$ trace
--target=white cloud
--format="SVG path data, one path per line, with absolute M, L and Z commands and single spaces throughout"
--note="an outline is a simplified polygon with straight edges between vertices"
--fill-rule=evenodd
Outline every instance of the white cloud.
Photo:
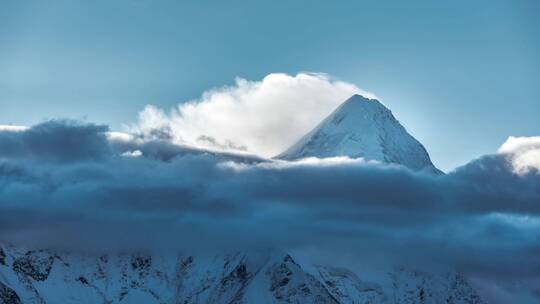
M 534 137 L 516 137 L 510 136 L 503 145 L 499 148 L 498 153 L 507 155 L 512 164 L 515 172 L 519 174 L 524 174 L 534 170 L 540 171 L 540 136 Z
M 135 139 L 133 135 L 127 133 L 119 132 L 106 132 L 105 134 L 108 140 L 113 142 L 117 141 L 118 142 L 127 142 L 134 141 Z
M 246 150 L 252 153 L 268 157 L 274 156 L 284 150 L 309 131 L 341 103 L 355 93 L 371 98 L 375 98 L 373 94 L 363 91 L 356 86 L 346 82 L 335 80 L 324 74 L 313 74 L 301 73 L 294 76 L 283 74 L 269 74 L 261 81 L 250 81 L 238 78 L 235 85 L 211 90 L 204 92 L 201 98 L 178 105 L 168 113 L 151 105 L 147 106 L 139 115 L 139 123 L 132 129 L 147 136 L 164 136 L 176 143 L 182 143 L 207 148 L 226 150 Z
M 0 132 L 20 132 L 24 131 L 28 129 L 29 128 L 25 126 L 9 125 L 0 125 Z
M 139 157 L 143 155 L 143 153 L 139 150 L 134 150 L 132 151 L 127 151 L 121 154 L 122 156 L 129 157 Z
M 262 162 L 253 164 L 230 161 L 224 162 L 220 164 L 221 167 L 230 168 L 238 171 L 261 168 L 268 169 L 285 169 L 297 167 L 324 167 L 347 166 L 370 164 L 380 164 L 376 161 L 367 161 L 362 158 L 351 158 L 343 156 L 324 158 L 310 157 L 292 161 L 274 160 L 267 162 Z

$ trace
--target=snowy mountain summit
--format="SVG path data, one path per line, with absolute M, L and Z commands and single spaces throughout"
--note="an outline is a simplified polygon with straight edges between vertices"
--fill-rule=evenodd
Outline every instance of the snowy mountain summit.
M 369 99 L 359 95 L 353 95 L 342 104 L 332 113 L 310 132 L 303 137 L 295 144 L 275 158 L 287 160 L 293 160 L 308 157 L 322 157 L 347 156 L 353 158 L 361 157 L 367 160 L 371 160 L 402 165 L 414 170 L 422 170 L 432 172 L 440 172 L 432 163 L 426 150 L 421 143 L 411 136 L 393 115 L 391 111 L 376 99 Z

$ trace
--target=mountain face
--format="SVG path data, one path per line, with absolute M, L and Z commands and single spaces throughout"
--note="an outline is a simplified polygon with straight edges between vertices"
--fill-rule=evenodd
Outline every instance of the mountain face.
M 212 256 L 124 254 L 94 256 L 46 251 L 22 251 L 4 245 L 0 250 L 2 258 L 0 262 L 0 304 L 65 303 L 143 303 L 147 304 L 158 303 L 184 304 L 195 303 L 312 303 L 345 304 L 384 304 L 397 303 L 406 304 L 423 303 L 468 304 L 483 303 L 464 278 L 457 274 L 433 275 L 399 269 L 395 269 L 388 273 L 392 288 L 383 289 L 379 284 L 365 281 L 349 270 L 328 266 L 305 267 L 296 262 L 290 255 L 276 250 L 243 252 Z
M 438 172 L 432 163 L 426 149 L 415 138 L 411 136 L 387 108 L 376 99 L 368 99 L 356 94 L 347 100 L 310 132 L 303 137 L 294 145 L 276 157 L 285 160 L 294 160 L 309 157 L 322 157 L 347 156 L 353 158 L 361 157 L 367 160 L 371 160 L 402 165 L 414 170 L 423 170 Z

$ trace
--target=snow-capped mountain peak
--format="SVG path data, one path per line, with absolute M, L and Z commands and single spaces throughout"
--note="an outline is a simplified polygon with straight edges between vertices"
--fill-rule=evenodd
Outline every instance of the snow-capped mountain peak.
M 400 164 L 414 170 L 426 170 L 438 172 L 432 163 L 426 150 L 421 143 L 411 136 L 393 115 L 391 111 L 376 99 L 371 99 L 358 95 L 353 95 L 342 104 L 316 127 L 288 149 L 275 158 L 290 160 L 300 159 L 306 157 L 323 157 L 346 156 L 353 158 L 361 157 L 367 160 L 373 160 L 388 163 Z

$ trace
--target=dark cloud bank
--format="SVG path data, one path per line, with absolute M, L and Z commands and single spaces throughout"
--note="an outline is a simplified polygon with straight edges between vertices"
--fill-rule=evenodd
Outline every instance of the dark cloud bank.
M 106 137 L 107 127 L 66 121 L 50 121 L 21 132 L 0 132 L 0 240 L 28 247 L 55 247 L 72 250 L 116 248 L 121 250 L 147 248 L 160 249 L 202 250 L 227 248 L 280 247 L 289 250 L 311 250 L 323 254 L 385 262 L 451 266 L 474 276 L 501 279 L 540 280 L 540 174 L 534 171 L 518 176 L 503 155 L 493 155 L 480 158 L 446 175 L 435 176 L 414 172 L 401 167 L 353 162 L 318 165 L 273 163 L 253 157 L 218 154 L 174 145 L 165 141 L 111 140 Z M 142 151 L 141 157 L 126 156 L 125 152 Z

